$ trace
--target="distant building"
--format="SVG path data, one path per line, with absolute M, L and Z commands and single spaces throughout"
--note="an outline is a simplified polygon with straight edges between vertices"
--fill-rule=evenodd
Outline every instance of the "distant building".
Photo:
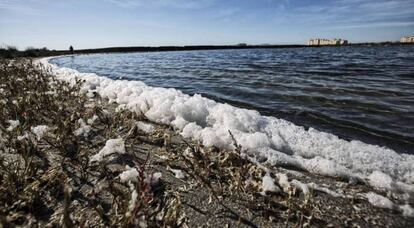
M 401 38 L 400 42 L 403 43 L 414 43 L 414 36 L 405 36 Z
M 310 39 L 307 43 L 307 45 L 312 46 L 330 45 L 335 46 L 347 45 L 348 43 L 348 41 L 347 40 L 339 39 L 321 39 L 317 38 L 315 39 Z

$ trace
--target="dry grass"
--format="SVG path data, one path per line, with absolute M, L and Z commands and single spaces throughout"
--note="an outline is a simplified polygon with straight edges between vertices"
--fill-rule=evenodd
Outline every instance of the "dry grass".
M 78 92 L 81 85 L 80 80 L 75 86 L 56 80 L 48 74 L 46 69 L 40 70 L 27 60 L 9 61 L 1 60 L 0 79 L 1 83 L 0 108 L 0 145 L 0 187 L 0 220 L 3 224 L 16 225 L 45 224 L 68 227 L 84 225 L 131 226 L 136 224 L 136 218 L 140 218 L 140 223 L 155 226 L 162 226 L 163 222 L 156 219 L 157 211 L 161 211 L 159 205 L 166 197 L 153 198 L 156 190 L 144 182 L 144 178 L 138 178 L 135 187 L 140 197 L 134 206 L 133 215 L 128 215 L 128 206 L 131 195 L 128 185 L 120 182 L 118 176 L 123 170 L 125 165 L 134 161 L 140 172 L 141 177 L 146 176 L 145 161 L 133 157 L 132 152 L 124 156 L 115 170 L 110 168 L 114 163 L 106 160 L 99 164 L 91 163 L 89 158 L 101 148 L 108 139 L 122 137 L 127 138 L 127 150 L 136 140 L 127 132 L 135 127 L 133 120 L 142 119 L 131 113 L 120 113 L 116 115 L 110 115 L 98 104 L 104 101 L 89 102 L 87 97 Z M 99 118 L 91 125 L 92 129 L 87 136 L 74 134 L 80 126 L 80 119 L 86 121 L 95 115 Z M 42 138 L 38 138 L 31 128 L 44 124 L 49 128 Z M 9 120 L 18 120 L 20 124 L 11 130 Z

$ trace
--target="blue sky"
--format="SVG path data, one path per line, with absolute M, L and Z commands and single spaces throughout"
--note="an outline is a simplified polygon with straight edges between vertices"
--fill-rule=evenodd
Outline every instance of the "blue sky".
M 149 46 L 172 45 L 223 44 L 235 44 L 239 43 L 260 44 L 264 43 L 277 44 L 303 44 L 310 38 L 318 37 L 325 38 L 345 38 L 352 42 L 397 40 L 403 35 L 414 35 L 414 0 L 0 0 L 0 45 L 14 45 L 21 49 L 31 46 L 36 47 L 47 47 L 51 49 L 67 49 L 71 43 L 76 49 L 116 46 Z

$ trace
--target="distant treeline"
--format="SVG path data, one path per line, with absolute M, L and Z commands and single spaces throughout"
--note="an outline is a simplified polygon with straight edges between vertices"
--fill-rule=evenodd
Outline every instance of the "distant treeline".
M 69 54 L 69 51 L 62 51 L 50 50 L 46 48 L 33 48 L 29 47 L 23 51 L 19 51 L 16 47 L 12 46 L 9 46 L 5 47 L 0 47 L 0 57 L 7 58 L 29 57 L 44 57 L 58 55 Z
M 306 45 L 255 45 L 239 44 L 237 45 L 210 45 L 188 46 L 171 46 L 149 47 L 115 47 L 92 49 L 88 49 L 74 50 L 73 54 L 83 54 L 104 53 L 117 53 L 140 52 L 176 51 L 208 50 L 237 49 L 261 49 L 284 48 L 295 48 L 310 47 Z M 0 57 L 7 58 L 30 57 L 42 57 L 62 55 L 72 54 L 69 50 L 50 50 L 46 48 L 28 48 L 23 51 L 19 51 L 16 47 L 10 46 L 5 47 L 0 47 Z M 382 46 L 413 45 L 408 43 L 392 42 L 383 42 L 379 43 L 357 43 L 345 45 L 348 46 Z M 313 48 L 322 46 L 310 46 Z
M 305 47 L 305 45 L 254 45 L 241 44 L 237 45 L 210 45 L 188 46 L 171 46 L 149 47 L 115 47 L 95 49 L 88 49 L 78 50 L 74 53 L 80 53 L 84 54 L 91 53 L 107 53 L 116 52 L 120 53 L 131 52 L 146 52 L 169 51 L 181 51 L 204 50 L 210 50 L 233 49 L 246 49 L 269 48 L 294 48 Z
M 413 43 L 402 43 L 398 41 L 395 42 L 389 41 L 385 42 L 379 42 L 375 43 L 371 42 L 361 43 L 355 43 L 349 45 L 351 46 L 404 46 L 413 45 Z
M 170 51 L 179 51 L 202 50 L 209 50 L 232 49 L 238 49 L 261 48 L 292 48 L 305 47 L 305 45 L 252 45 L 241 44 L 237 45 L 224 45 L 210 46 L 206 45 L 200 46 L 171 46 L 149 47 L 115 47 L 92 49 L 88 49 L 74 50 L 73 54 L 82 54 L 105 53 L 117 53 L 140 52 L 147 52 Z M 4 48 L 0 48 L 0 57 L 7 58 L 30 57 L 41 57 L 61 55 L 71 54 L 69 50 L 65 51 L 61 50 L 50 50 L 46 48 L 28 48 L 23 51 L 19 51 L 16 47 L 8 46 Z

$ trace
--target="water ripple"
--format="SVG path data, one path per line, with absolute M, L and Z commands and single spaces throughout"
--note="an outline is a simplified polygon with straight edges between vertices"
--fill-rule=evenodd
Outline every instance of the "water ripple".
M 139 80 L 153 86 L 176 88 L 190 94 L 199 93 L 216 100 L 247 108 L 256 109 L 266 115 L 271 115 L 286 119 L 306 127 L 312 127 L 335 134 L 346 139 L 356 139 L 390 147 L 400 152 L 412 152 L 414 145 L 414 47 L 360 47 L 275 49 L 230 50 L 116 54 L 104 54 L 59 58 L 52 61 L 58 65 L 73 68 L 82 72 L 93 72 L 116 79 L 120 77 L 129 80 Z

